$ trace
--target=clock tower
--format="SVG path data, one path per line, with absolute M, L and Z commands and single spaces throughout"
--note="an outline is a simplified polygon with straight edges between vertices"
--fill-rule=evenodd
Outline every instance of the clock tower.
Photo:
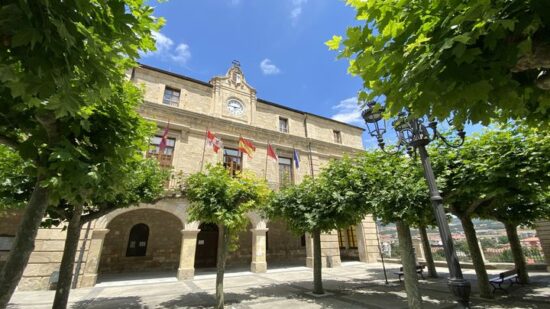
M 256 107 L 256 90 L 247 83 L 238 61 L 233 61 L 232 65 L 224 76 L 214 77 L 210 82 L 213 86 L 213 114 L 225 118 L 242 123 L 252 124 Z

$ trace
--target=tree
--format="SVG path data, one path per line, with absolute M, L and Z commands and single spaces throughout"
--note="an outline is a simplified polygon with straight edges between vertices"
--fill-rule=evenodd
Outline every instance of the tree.
M 223 282 L 226 259 L 229 250 L 230 240 L 238 237 L 238 232 L 244 229 L 247 223 L 247 213 L 254 210 L 260 210 L 266 207 L 271 196 L 271 192 L 265 180 L 260 180 L 250 173 L 238 173 L 234 178 L 222 165 L 207 166 L 206 171 L 190 175 L 185 181 L 184 193 L 191 203 L 188 211 L 190 220 L 217 224 L 219 228 L 219 236 L 217 254 L 216 299 L 216 308 L 224 308 Z
M 123 101 L 120 108 L 110 111 L 103 106 L 96 107 L 98 112 L 87 118 L 91 125 L 90 134 L 95 142 L 81 145 L 81 150 L 89 154 L 88 158 L 96 162 L 95 171 L 95 183 L 88 188 L 88 200 L 76 203 L 63 199 L 56 205 L 49 206 L 47 210 L 48 217 L 41 222 L 43 226 L 48 227 L 68 221 L 67 234 L 53 308 L 66 308 L 73 274 L 73 265 L 82 225 L 119 208 L 135 205 L 141 202 L 151 202 L 161 197 L 168 174 L 168 170 L 161 170 L 157 162 L 143 157 L 143 153 L 148 145 L 145 141 L 153 134 L 152 127 L 140 117 L 136 109 L 141 101 L 138 89 L 128 83 L 128 90 L 121 89 L 117 97 Z M 23 167 L 31 168 L 32 162 L 23 161 L 17 154 L 5 146 L 1 146 L 6 155 L 0 162 L 0 174 L 8 176 L 13 180 L 7 181 L 7 185 L 0 185 L 0 199 L 7 208 L 15 208 L 28 200 L 32 192 L 31 184 L 36 182 L 23 171 Z M 100 157 L 94 158 L 97 144 L 114 145 L 112 152 L 127 151 L 127 154 L 117 160 L 101 161 Z M 120 145 L 111 134 L 104 133 L 113 130 L 129 129 L 123 137 L 133 142 L 119 149 Z
M 313 238 L 313 267 L 314 281 L 313 294 L 324 294 L 322 282 L 321 240 L 321 233 L 347 227 L 358 223 L 367 213 L 364 190 L 364 184 L 355 165 L 355 160 L 345 157 L 339 160 L 332 160 L 315 179 L 307 177 L 298 185 L 290 186 L 278 192 L 275 196 L 268 212 L 270 217 L 284 219 L 290 229 L 299 234 L 310 233 Z
M 458 151 L 451 151 L 440 148 L 435 164 L 440 171 L 443 195 L 451 211 L 459 216 L 462 222 L 479 282 L 482 284 L 481 273 L 486 273 L 471 218 L 477 216 L 488 219 L 495 219 L 507 225 L 511 247 L 516 248 L 515 261 L 523 283 L 527 281 L 527 274 L 519 240 L 513 235 L 518 224 L 532 224 L 535 220 L 547 218 L 550 211 L 548 204 L 548 192 L 550 181 L 548 171 L 550 167 L 549 162 L 550 147 L 547 135 L 534 129 L 529 129 L 519 126 L 504 126 L 501 128 L 488 131 L 467 141 Z
M 550 33 L 550 2 L 534 0 L 512 1 L 505 0 L 489 1 L 468 0 L 434 1 L 407 0 L 403 1 L 374 0 L 370 1 L 348 0 L 347 4 L 356 9 L 356 15 L 359 25 L 347 28 L 345 39 L 337 35 L 326 43 L 330 49 L 337 50 L 342 46 L 338 57 L 350 59 L 348 71 L 354 75 L 359 75 L 364 81 L 364 89 L 359 96 L 361 101 L 384 100 L 391 116 L 406 108 L 417 116 L 430 115 L 438 119 L 454 118 L 455 124 L 460 125 L 468 122 L 488 124 L 493 118 L 505 122 L 511 119 L 526 119 L 530 125 L 547 126 L 550 122 Z
M 100 128 L 91 128 L 90 118 L 94 115 L 117 115 L 117 109 L 126 107 L 117 97 L 122 90 L 124 95 L 137 95 L 138 91 L 126 92 L 125 72 L 136 64 L 139 50 L 146 51 L 155 48 L 151 31 L 158 29 L 161 23 L 152 16 L 153 9 L 141 0 L 128 1 L 120 0 L 93 2 L 71 0 L 60 2 L 42 0 L 27 2 L 8 0 L 3 3 L 0 9 L 0 34 L 3 46 L 0 52 L 0 142 L 16 151 L 23 160 L 30 160 L 34 168 L 25 170 L 35 182 L 12 248 L 5 264 L 0 273 L 0 309 L 6 306 L 20 279 L 34 246 L 34 239 L 48 206 L 57 205 L 62 201 L 67 201 L 69 205 L 80 205 L 90 198 L 90 190 L 97 181 L 97 164 L 105 162 L 115 165 L 136 154 L 131 147 L 136 143 L 125 136 L 142 126 L 142 122 L 135 124 L 124 122 L 132 119 L 121 119 L 122 127 L 96 134 Z M 109 140 L 111 144 L 97 142 Z
M 378 151 L 367 153 L 361 157 L 360 164 L 361 176 L 372 181 L 372 186 L 366 190 L 368 206 L 376 217 L 386 224 L 395 221 L 398 233 L 408 304 L 410 308 L 422 308 L 422 301 L 416 271 L 416 265 L 410 232 L 410 225 L 418 225 L 433 224 L 433 213 L 430 207 L 429 193 L 427 185 L 423 178 L 423 173 L 421 168 L 411 160 L 399 155 L 391 156 Z
M 63 309 L 67 306 L 73 275 L 74 263 L 81 231 L 83 225 L 108 213 L 117 209 L 138 205 L 140 203 L 154 203 L 164 197 L 164 186 L 168 177 L 168 170 L 163 170 L 154 159 L 141 159 L 137 159 L 129 163 L 122 169 L 105 171 L 105 175 L 100 176 L 101 181 L 98 185 L 93 196 L 89 202 L 72 206 L 63 204 L 58 206 L 64 206 L 61 212 L 59 207 L 51 212 L 50 220 L 68 221 L 66 238 L 59 273 L 59 278 L 52 308 Z M 110 189 L 110 184 L 114 177 L 118 182 L 115 190 Z

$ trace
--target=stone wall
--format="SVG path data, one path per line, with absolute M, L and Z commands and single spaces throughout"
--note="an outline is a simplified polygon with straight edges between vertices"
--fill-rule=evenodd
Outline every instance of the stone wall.
M 306 253 L 305 240 L 302 246 L 302 237 L 290 231 L 284 222 L 277 220 L 275 221 L 270 221 L 267 225 L 268 229 L 267 236 L 267 260 L 268 268 L 273 265 L 278 265 L 292 264 L 305 265 Z
M 140 271 L 177 270 L 180 259 L 179 259 L 181 244 L 181 231 L 183 228 L 181 221 L 172 214 L 160 210 L 146 209 L 137 209 L 120 215 L 116 217 L 109 223 L 108 227 L 109 231 L 105 238 L 99 266 L 99 273 L 112 273 Z M 145 223 L 149 228 L 149 236 L 147 245 L 146 256 L 141 256 L 127 257 L 126 253 L 130 231 L 133 226 L 140 223 Z
M 541 245 L 543 249 L 543 254 L 544 254 L 547 267 L 547 270 L 550 271 L 550 221 L 539 221 L 536 225 L 537 236 L 538 236 L 541 243 Z
M 22 212 L 18 211 L 7 211 L 5 212 L 0 212 L 0 236 L 3 236 L 7 238 L 11 238 L 11 241 L 13 241 L 13 237 L 15 236 L 17 232 L 18 226 L 22 218 Z M 0 269 L 2 268 L 7 258 L 9 251 L 0 251 Z
M 35 248 L 24 271 L 23 276 L 18 286 L 18 290 L 44 290 L 52 288 L 50 281 L 53 273 L 59 271 L 61 261 L 67 232 L 63 229 L 64 225 L 59 226 L 46 229 L 39 229 L 35 241 Z M 75 269 L 80 270 L 74 276 L 79 283 L 83 274 L 90 242 L 93 227 L 91 224 L 84 226 L 81 232 L 77 252 L 75 259 Z

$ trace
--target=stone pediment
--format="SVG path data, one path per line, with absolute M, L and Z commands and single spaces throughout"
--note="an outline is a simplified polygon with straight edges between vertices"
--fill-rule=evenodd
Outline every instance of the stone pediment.
M 244 75 L 241 69 L 238 61 L 233 61 L 233 65 L 227 71 L 226 75 L 222 76 L 217 76 L 211 79 L 210 83 L 215 86 L 224 86 L 240 91 L 252 93 L 256 94 L 256 90 L 252 86 L 247 83 Z

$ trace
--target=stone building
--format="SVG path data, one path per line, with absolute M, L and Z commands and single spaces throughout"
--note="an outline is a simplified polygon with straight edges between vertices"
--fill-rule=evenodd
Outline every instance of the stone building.
M 208 163 L 223 163 L 227 168 L 251 170 L 261 177 L 265 177 L 273 188 L 278 188 L 281 184 L 298 183 L 307 175 L 316 174 L 329 159 L 363 151 L 362 136 L 363 129 L 257 98 L 256 90 L 248 84 L 238 63 L 234 63 L 225 75 L 212 78 L 209 83 L 144 65 L 135 68 L 129 75 L 130 79 L 144 88 L 144 102 L 140 110 L 142 116 L 158 124 L 158 134 L 151 139 L 151 151 L 147 154 L 157 157 L 163 165 L 172 167 L 175 173 L 189 174 L 199 171 Z M 172 272 L 179 280 L 193 278 L 196 269 L 216 267 L 217 229 L 216 225 L 188 221 L 186 210 L 188 203 L 185 199 L 173 199 L 154 204 L 117 210 L 83 227 L 76 263 L 75 281 L 77 287 L 93 287 L 104 274 L 156 272 Z M 267 268 L 279 265 L 312 265 L 312 243 L 308 235 L 295 235 L 288 230 L 284 222 L 267 220 L 254 213 L 249 213 L 250 223 L 247 231 L 241 233 L 237 250 L 229 256 L 228 267 L 249 267 L 252 272 L 265 272 Z M 375 262 L 378 255 L 375 227 L 372 218 L 367 217 L 356 226 L 322 235 L 323 266 L 336 268 L 344 258 L 366 262 Z M 40 229 L 36 241 L 36 246 L 19 286 L 19 290 L 50 289 L 50 278 L 59 268 L 65 236 L 61 228 Z M 0 214 L 0 262 L 5 258 L 16 230 L 19 214 Z M 239 136 L 249 139 L 256 147 L 255 155 L 251 158 L 237 151 Z M 205 142 L 207 129 L 223 141 L 224 148 L 216 153 Z M 162 154 L 157 153 L 162 134 L 168 126 L 168 143 Z M 268 142 L 279 155 L 279 161 L 266 160 Z M 293 155 L 295 149 L 299 155 L 299 168 Z

